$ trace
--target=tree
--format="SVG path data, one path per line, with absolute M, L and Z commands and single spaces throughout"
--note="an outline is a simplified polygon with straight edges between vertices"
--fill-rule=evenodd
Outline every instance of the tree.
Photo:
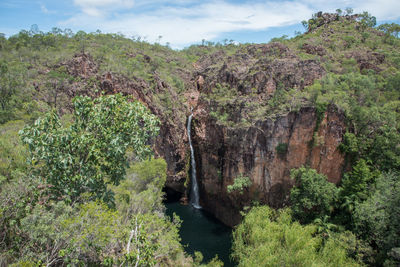
M 381 254 L 381 258 L 387 258 L 387 254 L 391 252 L 392 250 L 400 247 L 400 183 L 399 174 L 391 172 L 392 173 L 385 173 L 378 177 L 376 183 L 376 190 L 366 201 L 358 204 L 355 208 L 354 217 L 357 233 L 359 234 L 372 243 L 376 244 Z
M 15 74 L 5 61 L 1 61 L 3 62 L 0 62 L 0 105 L 2 110 L 4 111 L 7 107 L 13 95 L 15 94 L 17 86 L 21 85 L 20 84 L 20 83 L 16 76 L 16 72 Z
M 400 31 L 400 25 L 395 23 L 391 23 L 391 24 L 386 23 L 378 26 L 378 30 L 379 30 L 383 31 L 386 35 L 390 36 L 391 35 L 397 38 Z
M 228 185 L 227 187 L 227 191 L 228 193 L 237 192 L 240 194 L 243 194 L 243 190 L 248 188 L 250 187 L 252 183 L 249 177 L 245 176 L 241 173 L 234 179 L 234 183 L 232 185 Z
M 394 38 L 398 38 L 398 35 L 400 31 L 400 25 L 395 23 L 391 23 L 391 24 L 386 23 L 378 26 L 377 28 L 385 33 L 384 40 L 385 43 L 393 44 L 394 42 Z
M 377 173 L 372 171 L 370 167 L 364 159 L 360 159 L 353 167 L 353 169 L 350 173 L 346 173 L 343 178 L 341 182 L 341 193 L 340 191 L 341 196 L 353 196 L 357 202 L 361 202 L 367 199 L 370 192 L 370 186 L 374 183 Z
M 121 215 L 122 215 L 127 219 L 131 219 L 134 214 L 143 213 L 156 212 L 163 211 L 164 207 L 162 203 L 164 194 L 162 190 L 166 180 L 167 164 L 163 158 L 157 158 L 136 163 L 127 170 L 126 178 L 117 186 L 111 186 L 111 188 L 115 193 L 115 203 Z
M 346 15 L 350 15 L 353 14 L 353 9 L 349 7 L 344 9 L 346 10 L 345 11 Z
M 66 87 L 68 86 L 67 81 L 72 78 L 65 71 L 61 69 L 61 72 L 60 70 L 56 71 L 50 71 L 47 75 L 46 87 L 48 88 L 48 92 L 49 98 L 47 101 L 47 103 L 55 108 L 59 107 L 58 106 L 59 99 L 63 91 L 66 91 Z M 67 101 L 63 101 L 61 102 L 65 102 Z
M 366 11 L 359 15 L 359 19 L 362 29 L 364 30 L 368 27 L 375 27 L 376 25 L 376 17 L 371 15 L 371 14 Z
M 266 206 L 255 207 L 247 214 L 242 222 L 235 230 L 233 234 L 233 251 L 232 255 L 238 262 L 238 266 L 344 266 L 359 266 L 356 261 L 348 257 L 345 248 L 335 240 L 329 238 L 324 242 L 316 233 L 317 228 L 312 224 L 303 226 L 292 220 L 291 211 L 287 209 L 276 211 Z
M 296 186 L 291 191 L 290 196 L 294 217 L 305 223 L 310 222 L 317 218 L 321 218 L 326 215 L 330 215 L 334 208 L 334 206 L 338 196 L 338 188 L 332 183 L 328 182 L 326 176 L 320 174 L 315 170 L 307 167 L 301 167 L 297 169 L 292 169 L 291 174 L 291 178 L 296 180 Z
M 54 111 L 49 113 L 44 117 L 36 120 L 33 126 L 27 126 L 20 132 L 23 142 L 28 145 L 30 154 L 30 162 L 34 168 L 33 173 L 51 185 L 54 196 L 67 196 L 72 200 L 76 200 L 83 192 L 87 192 L 96 197 L 107 201 L 111 200 L 110 192 L 107 188 L 107 184 L 118 184 L 125 174 L 125 169 L 128 164 L 126 154 L 127 148 L 132 148 L 135 154 L 139 158 L 147 157 L 151 152 L 151 148 L 148 144 L 149 139 L 158 132 L 158 119 L 145 107 L 138 101 L 128 102 L 126 98 L 119 94 L 110 96 L 102 96 L 93 100 L 88 97 L 76 97 L 73 102 L 74 106 L 74 119 L 70 127 L 63 127 L 58 116 Z

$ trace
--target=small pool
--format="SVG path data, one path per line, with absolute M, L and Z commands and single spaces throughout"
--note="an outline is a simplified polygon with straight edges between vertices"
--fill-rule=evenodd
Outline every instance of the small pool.
M 182 221 L 180 232 L 181 239 L 186 251 L 192 255 L 194 255 L 194 251 L 200 251 L 204 257 L 203 262 L 207 262 L 213 258 L 218 254 L 219 259 L 224 262 L 224 266 L 235 266 L 234 262 L 230 260 L 231 247 L 232 243 L 232 229 L 226 226 L 217 220 L 210 214 L 200 209 L 196 209 L 189 205 L 182 205 L 178 202 L 172 202 L 168 203 L 165 203 L 167 215 L 171 217 L 174 212 L 179 216 Z

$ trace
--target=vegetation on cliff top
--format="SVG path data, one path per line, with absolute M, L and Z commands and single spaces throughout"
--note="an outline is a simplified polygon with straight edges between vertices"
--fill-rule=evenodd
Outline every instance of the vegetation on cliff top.
M 132 40 L 117 34 L 73 32 L 55 28 L 50 32 L 23 31 L 8 38 L 0 35 L 0 220 L 0 264 L 35 265 L 124 264 L 180 266 L 199 265 L 184 253 L 178 237 L 179 220 L 169 221 L 164 215 L 161 190 L 166 180 L 166 164 L 161 158 L 138 162 L 139 155 L 149 151 L 149 138 L 157 132 L 156 118 L 139 102 L 127 102 L 121 95 L 105 97 L 119 92 L 125 95 L 133 95 L 150 109 L 161 121 L 161 125 L 174 125 L 185 130 L 186 92 L 199 90 L 199 103 L 220 127 L 247 128 L 261 120 L 272 119 L 307 106 L 322 114 L 326 105 L 334 105 L 347 116 L 348 131 L 340 148 L 347 157 L 349 168 L 338 188 L 327 182 L 325 177 L 306 167 L 292 171 L 298 186 L 291 191 L 292 210 L 273 211 L 265 207 L 253 208 L 235 232 L 234 256 L 242 266 L 257 265 L 266 257 L 270 265 L 293 264 L 347 266 L 364 264 L 394 266 L 400 261 L 399 245 L 400 97 L 400 55 L 399 24 L 385 24 L 375 28 L 374 18 L 369 14 L 337 14 L 317 14 L 305 24 L 308 33 L 291 38 L 277 38 L 268 44 L 216 44 L 209 42 L 178 51 L 157 44 L 151 45 L 139 39 Z M 251 182 L 242 176 L 230 190 L 242 190 Z M 282 144 L 276 149 L 283 159 L 286 149 Z M 20 140 L 17 132 L 24 128 L 21 133 L 26 148 Z M 180 135 L 168 136 L 175 143 Z
M 350 256 L 360 264 L 379 266 L 397 266 L 400 261 L 399 250 L 400 234 L 393 230 L 399 227 L 398 197 L 400 193 L 398 185 L 400 166 L 400 128 L 399 111 L 400 89 L 399 85 L 400 69 L 400 42 L 398 38 L 399 26 L 395 24 L 384 24 L 375 29 L 375 19 L 367 13 L 343 16 L 319 13 L 306 23 L 308 32 L 289 40 L 283 38 L 278 41 L 289 48 L 295 57 L 299 57 L 303 60 L 317 62 L 323 68 L 325 73 L 305 86 L 300 83 L 292 82 L 293 87 L 281 85 L 265 102 L 269 109 L 257 111 L 262 115 L 254 119 L 263 119 L 270 111 L 273 116 L 298 109 L 292 103 L 314 106 L 317 113 L 322 112 L 318 108 L 333 104 L 346 115 L 348 128 L 340 148 L 346 156 L 349 168 L 338 187 L 329 183 L 324 175 L 318 174 L 315 170 L 303 167 L 293 170 L 292 174 L 296 181 L 296 185 L 291 192 L 291 207 L 294 218 L 307 226 L 315 226 L 325 241 L 343 242 L 343 233 L 352 233 L 352 241 L 346 239 L 351 248 L 345 248 Z M 243 222 L 236 231 L 235 242 L 243 242 L 237 234 L 249 234 L 258 229 L 256 225 L 266 220 L 260 219 L 250 226 Z M 270 109 L 270 103 L 276 95 L 284 96 L 278 109 Z M 234 253 L 240 261 L 245 261 L 245 248 L 236 246 Z M 213 103 L 217 110 L 227 110 L 220 100 Z M 242 116 L 240 112 L 233 117 L 228 113 L 223 117 L 238 120 Z M 228 123 L 216 116 L 220 124 L 230 127 L 236 127 Z M 258 94 L 258 99 L 262 98 L 263 94 Z M 267 251 L 262 255 L 271 255 Z M 276 61 L 285 60 L 277 57 Z M 270 233 L 267 238 L 274 238 Z M 253 248 L 261 247 L 257 244 Z

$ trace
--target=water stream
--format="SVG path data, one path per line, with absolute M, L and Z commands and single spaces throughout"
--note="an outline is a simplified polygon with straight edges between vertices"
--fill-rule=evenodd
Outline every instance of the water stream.
M 167 215 L 172 217 L 175 212 L 178 215 L 182 221 L 180 232 L 181 239 L 187 253 L 194 255 L 194 251 L 199 251 L 204 255 L 203 262 L 208 262 L 217 255 L 224 262 L 224 266 L 227 267 L 234 266 L 234 262 L 231 261 L 229 256 L 231 251 L 231 237 L 232 229 L 224 225 L 213 217 L 212 215 L 203 210 L 199 204 L 199 190 L 197 181 L 195 156 L 191 136 L 191 125 L 193 114 L 188 117 L 187 131 L 191 154 L 191 180 L 190 205 L 182 205 L 175 200 L 170 201 L 167 199 L 165 204 Z
M 191 138 L 191 123 L 193 115 L 194 114 L 191 114 L 188 119 L 187 130 L 188 138 L 190 146 L 191 156 L 191 185 L 190 200 L 190 204 L 197 209 L 200 209 L 201 207 L 199 204 L 199 192 L 196 174 L 196 164 L 195 160 L 194 151 Z

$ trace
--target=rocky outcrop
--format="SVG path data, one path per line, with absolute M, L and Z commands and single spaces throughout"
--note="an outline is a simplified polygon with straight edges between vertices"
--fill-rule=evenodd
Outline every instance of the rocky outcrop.
M 226 56 L 225 53 L 218 52 L 209 56 L 205 56 L 198 61 L 195 76 L 198 82 L 198 87 L 202 93 L 210 93 L 217 84 L 227 84 L 230 88 L 234 88 L 244 95 L 249 95 L 255 90 L 260 97 L 265 98 L 270 97 L 278 86 L 285 88 L 298 88 L 300 90 L 325 74 L 325 70 L 321 66 L 319 62 L 315 60 L 302 60 L 293 54 L 293 53 L 286 45 L 279 43 L 272 43 L 268 44 L 261 44 L 248 46 L 238 51 L 233 56 Z
M 221 52 L 200 59 L 196 64 L 196 71 L 193 79 L 200 96 L 192 94 L 194 100 L 194 122 L 192 137 L 195 150 L 201 206 L 227 225 L 233 226 L 241 221 L 240 211 L 254 202 L 263 203 L 275 207 L 287 206 L 289 193 L 294 183 L 290 176 L 290 169 L 307 165 L 326 175 L 330 181 L 336 183 L 340 181 L 345 164 L 344 157 L 338 149 L 346 129 L 344 115 L 331 104 L 323 114 L 318 113 L 314 107 L 302 103 L 300 110 L 275 113 L 269 110 L 268 102 L 275 97 L 276 92 L 284 94 L 289 90 L 301 90 L 323 76 L 326 72 L 317 60 L 303 60 L 294 55 L 290 49 L 281 43 L 272 43 L 264 45 L 251 45 L 239 50 L 230 57 Z M 247 176 L 253 184 L 241 192 L 227 192 L 227 186 L 234 183 L 234 179 L 239 176 Z M 220 110 L 227 114 L 229 123 L 209 114 Z M 256 117 L 248 116 L 253 107 L 266 106 Z M 216 90 L 222 86 L 229 97 L 228 101 L 224 94 L 217 95 Z M 324 52 L 322 50 L 309 46 L 310 51 Z M 246 119 L 244 124 L 237 126 Z
M 305 51 L 306 53 L 315 55 L 324 56 L 326 54 L 326 50 L 323 46 L 319 45 L 313 45 L 309 43 L 306 43 L 302 45 L 301 49 Z
M 274 207 L 281 207 L 288 204 L 288 194 L 294 182 L 290 177 L 290 169 L 307 165 L 326 175 L 330 181 L 336 183 L 340 180 L 345 163 L 343 155 L 338 151 L 338 146 L 342 140 L 345 129 L 343 114 L 337 110 L 334 106 L 330 106 L 324 114 L 322 120 L 318 126 L 316 110 L 311 107 L 306 107 L 297 112 L 291 112 L 274 120 L 269 119 L 261 121 L 246 129 L 237 129 L 222 127 L 218 124 L 205 113 L 198 113 L 195 118 L 194 141 L 197 163 L 197 172 L 199 177 L 201 206 L 212 213 L 225 224 L 232 226 L 240 222 L 240 211 L 255 201 L 268 204 Z M 247 176 L 252 181 L 252 185 L 241 193 L 227 193 L 227 187 L 240 175 Z M 279 144 L 284 144 L 287 149 L 284 153 L 278 153 L 277 148 Z
M 380 53 L 367 50 L 366 51 L 358 50 L 360 51 L 355 51 L 347 53 L 346 56 L 347 58 L 351 58 L 357 61 L 357 63 L 361 71 L 365 69 L 371 69 L 377 72 L 383 71 L 382 70 L 379 66 L 379 65 L 384 63 L 385 61 L 385 55 Z
M 166 185 L 169 191 L 187 193 L 186 183 L 190 164 L 188 140 L 186 130 L 186 119 L 193 107 L 194 115 L 192 137 L 196 157 L 201 206 L 212 213 L 225 224 L 232 226 L 240 222 L 240 211 L 254 202 L 265 203 L 275 207 L 282 207 L 288 203 L 288 195 L 293 182 L 290 178 L 290 169 L 304 165 L 308 165 L 327 175 L 330 181 L 337 183 L 340 179 L 345 162 L 337 148 L 341 141 L 345 130 L 344 115 L 333 106 L 329 106 L 324 114 L 317 114 L 315 108 L 302 104 L 300 110 L 278 113 L 273 116 L 261 115 L 254 117 L 246 116 L 253 109 L 268 104 L 278 90 L 301 90 L 325 74 L 325 70 L 317 60 L 303 60 L 298 57 L 286 46 L 280 43 L 246 46 L 229 55 L 222 51 L 201 57 L 193 66 L 192 76 L 186 76 L 182 78 L 188 86 L 181 96 L 167 83 L 156 72 L 152 73 L 152 85 L 142 79 L 134 77 L 129 78 L 110 72 L 98 73 L 98 68 L 90 55 L 80 54 L 65 64 L 69 74 L 82 79 L 69 86 L 68 96 L 72 97 L 78 94 L 94 96 L 100 92 L 110 94 L 119 93 L 132 96 L 143 103 L 161 120 L 160 133 L 154 143 L 156 156 L 164 157 L 168 164 L 168 176 Z M 252 185 L 241 192 L 228 193 L 227 188 L 239 174 L 251 178 Z M 211 113 L 215 110 L 219 110 L 221 104 L 224 111 L 228 112 L 233 124 L 248 119 L 245 126 L 237 127 L 221 124 Z M 227 93 L 234 92 L 227 103 L 222 104 L 215 99 L 210 102 L 209 98 L 215 96 L 214 89 L 220 85 L 228 89 Z M 162 97 L 168 97 L 169 106 L 164 106 Z M 319 50 L 310 47 L 311 52 Z M 184 105 L 180 99 L 187 99 Z M 278 151 L 277 146 L 285 148 Z
M 354 21 L 358 19 L 359 18 L 359 14 L 355 14 L 351 15 L 347 14 L 342 16 L 336 13 L 324 13 L 320 11 L 320 12 L 315 13 L 312 18 L 308 21 L 308 32 L 311 32 L 317 28 L 326 25 L 335 21 L 341 20 Z
M 98 66 L 95 62 L 90 54 L 86 53 L 80 53 L 75 55 L 72 59 L 63 65 L 67 66 L 67 70 L 69 74 L 76 77 L 87 78 L 96 74 L 97 74 L 98 70 Z

